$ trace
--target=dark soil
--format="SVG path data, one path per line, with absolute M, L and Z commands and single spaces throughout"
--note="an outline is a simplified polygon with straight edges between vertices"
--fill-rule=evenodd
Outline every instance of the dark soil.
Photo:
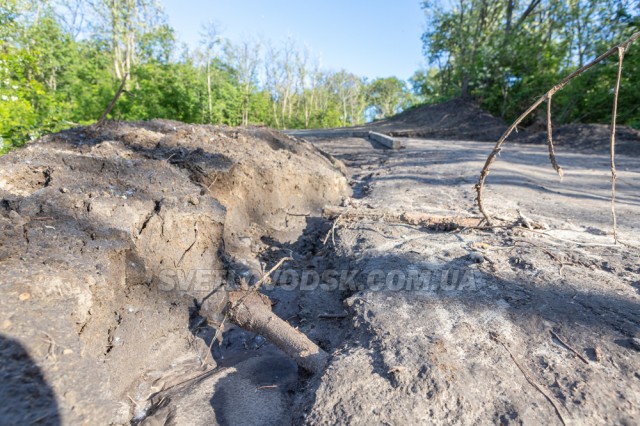
M 235 284 L 227 278 L 261 274 L 261 259 L 277 245 L 294 243 L 308 226 L 307 216 L 318 215 L 327 201 L 339 204 L 348 193 L 347 182 L 336 161 L 304 142 L 264 129 L 230 129 L 154 121 L 146 123 L 112 123 L 103 128 L 79 128 L 49 136 L 0 158 L 0 353 L 0 395 L 3 401 L 26 401 L 0 407 L 0 424 L 125 424 L 149 420 L 164 413 L 182 424 L 212 423 L 248 403 L 232 398 L 233 392 L 245 392 L 241 380 L 224 380 L 239 362 L 248 365 L 241 373 L 255 382 L 257 371 L 281 368 L 288 373 L 278 377 L 282 389 L 266 394 L 264 416 L 279 419 L 286 415 L 289 384 L 297 384 L 297 371 L 288 358 L 267 344 L 257 359 L 248 362 L 245 349 L 219 352 L 213 359 L 209 349 L 214 328 L 220 326 L 226 296 L 221 284 Z M 227 327 L 227 344 L 252 337 Z M 179 384 L 203 390 L 202 394 L 186 392 Z M 190 409 L 199 396 L 205 407 Z M 224 393 L 231 395 L 229 402 L 222 402 Z M 234 361 L 228 355 L 235 354 L 243 355 Z M 215 388 L 221 392 L 211 401 Z M 171 398 L 161 392 L 171 389 Z M 198 388 L 206 378 L 206 388 Z
M 140 123 L 111 123 L 101 129 L 79 128 L 48 136 L 0 158 L 0 418 L 0 424 L 244 424 L 561 424 L 635 424 L 640 414 L 640 221 L 640 170 L 636 162 L 638 132 L 622 127 L 618 131 L 618 220 L 621 244 L 612 244 L 607 125 L 560 125 L 555 131 L 558 158 L 566 174 L 562 183 L 549 166 L 545 132 L 522 131 L 504 147 L 487 180 L 486 205 L 502 227 L 486 230 L 452 226 L 440 229 L 390 218 L 426 216 L 473 219 L 478 216 L 473 186 L 487 156 L 507 125 L 467 101 L 455 100 L 438 105 L 424 106 L 363 127 L 317 132 L 322 137 L 300 140 L 263 128 L 236 129 L 189 125 L 163 120 Z M 273 303 L 273 312 L 332 355 L 326 372 L 312 377 L 268 341 L 224 322 L 225 288 L 254 279 L 286 256 L 292 257 L 263 289 Z M 324 278 L 326 272 L 338 272 L 338 287 L 290 285 L 286 271 L 313 273 Z M 364 138 L 369 129 L 399 137 L 405 149 L 388 150 Z M 331 222 L 321 216 L 325 206 L 360 213 Z M 382 275 L 382 287 L 368 279 Z M 422 281 L 406 281 L 417 273 Z

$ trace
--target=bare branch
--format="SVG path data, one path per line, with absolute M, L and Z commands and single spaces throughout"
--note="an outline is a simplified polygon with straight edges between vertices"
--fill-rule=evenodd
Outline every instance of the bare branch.
M 623 61 L 626 47 L 618 47 L 618 64 L 617 77 L 614 94 L 614 99 L 612 115 L 612 120 L 610 138 L 610 162 L 612 178 L 612 187 L 611 208 L 613 224 L 613 232 L 614 240 L 617 244 L 618 239 L 617 232 L 617 221 L 615 208 L 616 186 L 615 148 L 615 135 L 616 127 L 617 109 Z
M 119 98 L 124 90 L 125 85 L 129 75 L 130 74 L 126 73 L 123 78 L 120 86 L 117 92 L 107 108 L 101 116 L 96 124 L 97 127 L 101 127 L 104 123 L 108 114 L 111 112 Z
M 505 132 L 496 144 L 493 150 L 489 155 L 481 172 L 476 189 L 477 195 L 476 200 L 480 211 L 489 225 L 491 224 L 491 218 L 483 204 L 483 196 L 484 183 L 492 165 L 501 149 L 503 144 L 508 137 L 525 118 L 541 104 L 551 96 L 560 90 L 570 81 L 595 65 L 619 51 L 620 48 L 625 49 L 640 37 L 640 32 L 636 32 L 628 39 L 619 45 L 612 48 L 592 61 L 575 71 L 566 77 L 560 82 L 537 100 L 522 114 L 517 119 Z
M 562 180 L 564 172 L 557 162 L 554 149 L 552 134 L 551 108 L 552 96 L 550 95 L 547 101 L 547 123 L 548 143 L 549 155 L 551 164 L 554 169 L 558 174 Z

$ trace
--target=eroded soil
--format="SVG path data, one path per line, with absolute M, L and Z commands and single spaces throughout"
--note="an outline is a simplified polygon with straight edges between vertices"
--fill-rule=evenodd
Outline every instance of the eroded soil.
M 348 193 L 347 181 L 335 162 L 309 144 L 263 129 L 234 130 L 157 121 L 145 123 L 113 123 L 102 129 L 80 128 L 49 136 L 0 158 L 0 290 L 0 346 L 2 365 L 0 372 L 0 424 L 126 424 L 157 420 L 170 408 L 169 417 L 180 423 L 215 422 L 242 410 L 245 402 L 226 397 L 260 380 L 259 370 L 266 380 L 280 368 L 282 384 L 297 378 L 297 368 L 282 354 L 262 354 L 260 362 L 237 359 L 255 367 L 246 384 L 239 379 L 229 380 L 234 362 L 213 359 L 211 350 L 214 327 L 220 327 L 227 277 L 261 273 L 258 254 L 271 247 L 270 241 L 294 242 L 306 227 L 306 216 L 318 214 L 328 199 L 339 204 Z M 284 389 L 265 396 L 274 419 L 286 411 L 280 401 L 286 393 Z M 181 393 L 185 387 L 205 390 L 189 392 L 186 400 L 162 392 Z
M 337 137 L 294 139 L 263 129 L 238 130 L 191 126 L 163 121 L 115 125 L 101 130 L 79 129 L 52 136 L 0 159 L 1 292 L 0 349 L 3 359 L 0 418 L 10 423 L 77 424 L 445 424 L 634 424 L 640 405 L 640 219 L 640 169 L 633 157 L 619 155 L 617 208 L 620 244 L 612 244 L 609 164 L 601 144 L 558 142 L 558 158 L 566 173 L 562 183 L 549 165 L 544 144 L 507 144 L 489 176 L 485 203 L 496 219 L 497 228 L 428 227 L 391 219 L 414 215 L 473 219 L 478 216 L 473 185 L 493 144 L 469 140 L 497 140 L 505 125 L 470 105 L 452 103 L 440 109 L 407 113 L 399 120 L 374 124 L 374 130 L 406 136 L 401 150 L 387 150 L 365 139 Z M 312 378 L 270 342 L 223 322 L 224 291 L 183 285 L 201 280 L 175 271 L 232 270 L 235 278 L 261 274 L 287 255 L 292 257 L 263 289 L 274 304 L 273 311 L 332 355 L 326 372 Z M 321 211 L 329 206 L 345 213 L 337 220 L 326 220 Z M 322 277 L 320 283 L 294 282 L 304 274 Z
M 505 227 L 491 230 L 460 229 L 448 232 L 436 232 L 405 224 L 376 220 L 342 221 L 336 232 L 336 250 L 359 272 L 358 289 L 345 300 L 350 316 L 343 324 L 351 330 L 323 376 L 314 381 L 307 395 L 304 422 L 311 424 L 368 424 L 372 419 L 383 424 L 521 424 L 633 424 L 637 418 L 640 399 L 640 284 L 638 199 L 639 169 L 633 158 L 619 156 L 618 218 L 620 237 L 626 244 L 612 245 L 608 161 L 604 155 L 576 153 L 560 148 L 559 156 L 566 173 L 561 183 L 549 165 L 545 147 L 513 145 L 505 147 L 489 178 L 486 199 L 489 208 Z M 476 142 L 405 139 L 405 150 L 383 150 L 362 139 L 316 140 L 316 145 L 346 162 L 353 177 L 354 197 L 347 208 L 353 211 L 381 210 L 416 212 L 457 217 L 476 215 L 473 184 L 491 146 Z M 508 226 L 526 221 L 533 229 Z

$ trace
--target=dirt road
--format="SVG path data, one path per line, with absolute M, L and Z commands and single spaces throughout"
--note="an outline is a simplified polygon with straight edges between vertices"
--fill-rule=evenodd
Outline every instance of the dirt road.
M 640 277 L 639 248 L 640 168 L 633 157 L 618 157 L 618 219 L 621 244 L 612 246 L 608 160 L 604 154 L 566 151 L 573 144 L 558 147 L 558 158 L 566 173 L 562 183 L 550 167 L 544 145 L 507 145 L 487 181 L 486 204 L 501 226 L 490 230 L 469 228 L 477 215 L 473 185 L 492 144 L 451 140 L 404 139 L 404 149 L 386 150 L 362 138 L 307 138 L 315 146 L 263 129 L 231 129 L 158 122 L 116 124 L 100 131 L 79 128 L 49 137 L 0 158 L 0 264 L 3 279 L 0 283 L 0 400 L 0 423 L 85 424 L 275 424 L 561 424 L 632 424 L 640 414 Z M 201 272 L 232 270 L 236 278 L 248 271 L 268 270 L 284 257 L 291 257 L 263 288 L 278 315 L 331 355 L 327 371 L 312 377 L 263 337 L 223 323 L 224 280 L 209 283 Z M 461 118 L 446 114 L 434 121 L 445 125 Z
M 547 152 L 543 146 L 506 146 L 489 178 L 486 196 L 488 209 L 505 224 L 519 221 L 519 210 L 536 229 L 509 228 L 440 232 L 383 220 L 341 220 L 335 233 L 336 253 L 350 269 L 360 271 L 355 280 L 360 289 L 346 293 L 349 316 L 343 325 L 350 328 L 324 376 L 309 385 L 303 404 L 309 407 L 303 418 L 310 424 L 367 424 L 372 419 L 381 424 L 457 423 L 462 424 L 569 424 L 634 423 L 640 404 L 640 271 L 639 254 L 640 168 L 633 158 L 619 157 L 618 218 L 621 239 L 631 245 L 612 246 L 607 156 L 559 151 L 559 159 L 566 172 L 562 183 L 548 164 Z M 473 185 L 491 147 L 488 143 L 407 139 L 403 150 L 384 150 L 365 139 L 314 140 L 315 145 L 344 161 L 349 168 L 354 192 L 346 211 L 416 212 L 460 217 L 477 215 Z

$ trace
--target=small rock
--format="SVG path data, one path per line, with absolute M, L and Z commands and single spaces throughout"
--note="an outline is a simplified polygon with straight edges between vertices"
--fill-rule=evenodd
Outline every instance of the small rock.
M 640 351 L 640 338 L 635 337 L 630 339 L 629 338 L 629 342 L 633 348 L 634 349 L 637 351 Z
M 64 355 L 69 355 L 74 353 L 75 352 L 71 349 L 67 348 L 68 349 L 64 349 L 63 352 Z
M 60 188 L 60 192 L 63 193 L 67 193 L 68 191 L 69 190 L 65 187 L 61 187 L 63 188 Z
M 21 301 L 25 301 L 29 299 L 30 299 L 31 295 L 27 292 L 26 292 L 19 294 L 19 300 Z
M 602 349 L 598 346 L 597 345 L 594 349 L 594 353 L 595 359 L 597 362 L 601 362 L 603 360 L 603 356 Z
M 469 254 L 469 258 L 472 262 L 477 263 L 482 263 L 486 260 L 485 259 L 481 254 L 476 252 L 473 252 Z
M 17 226 L 21 226 L 24 225 L 30 221 L 30 218 L 27 216 L 24 217 L 14 210 L 9 211 L 9 217 L 13 225 Z

